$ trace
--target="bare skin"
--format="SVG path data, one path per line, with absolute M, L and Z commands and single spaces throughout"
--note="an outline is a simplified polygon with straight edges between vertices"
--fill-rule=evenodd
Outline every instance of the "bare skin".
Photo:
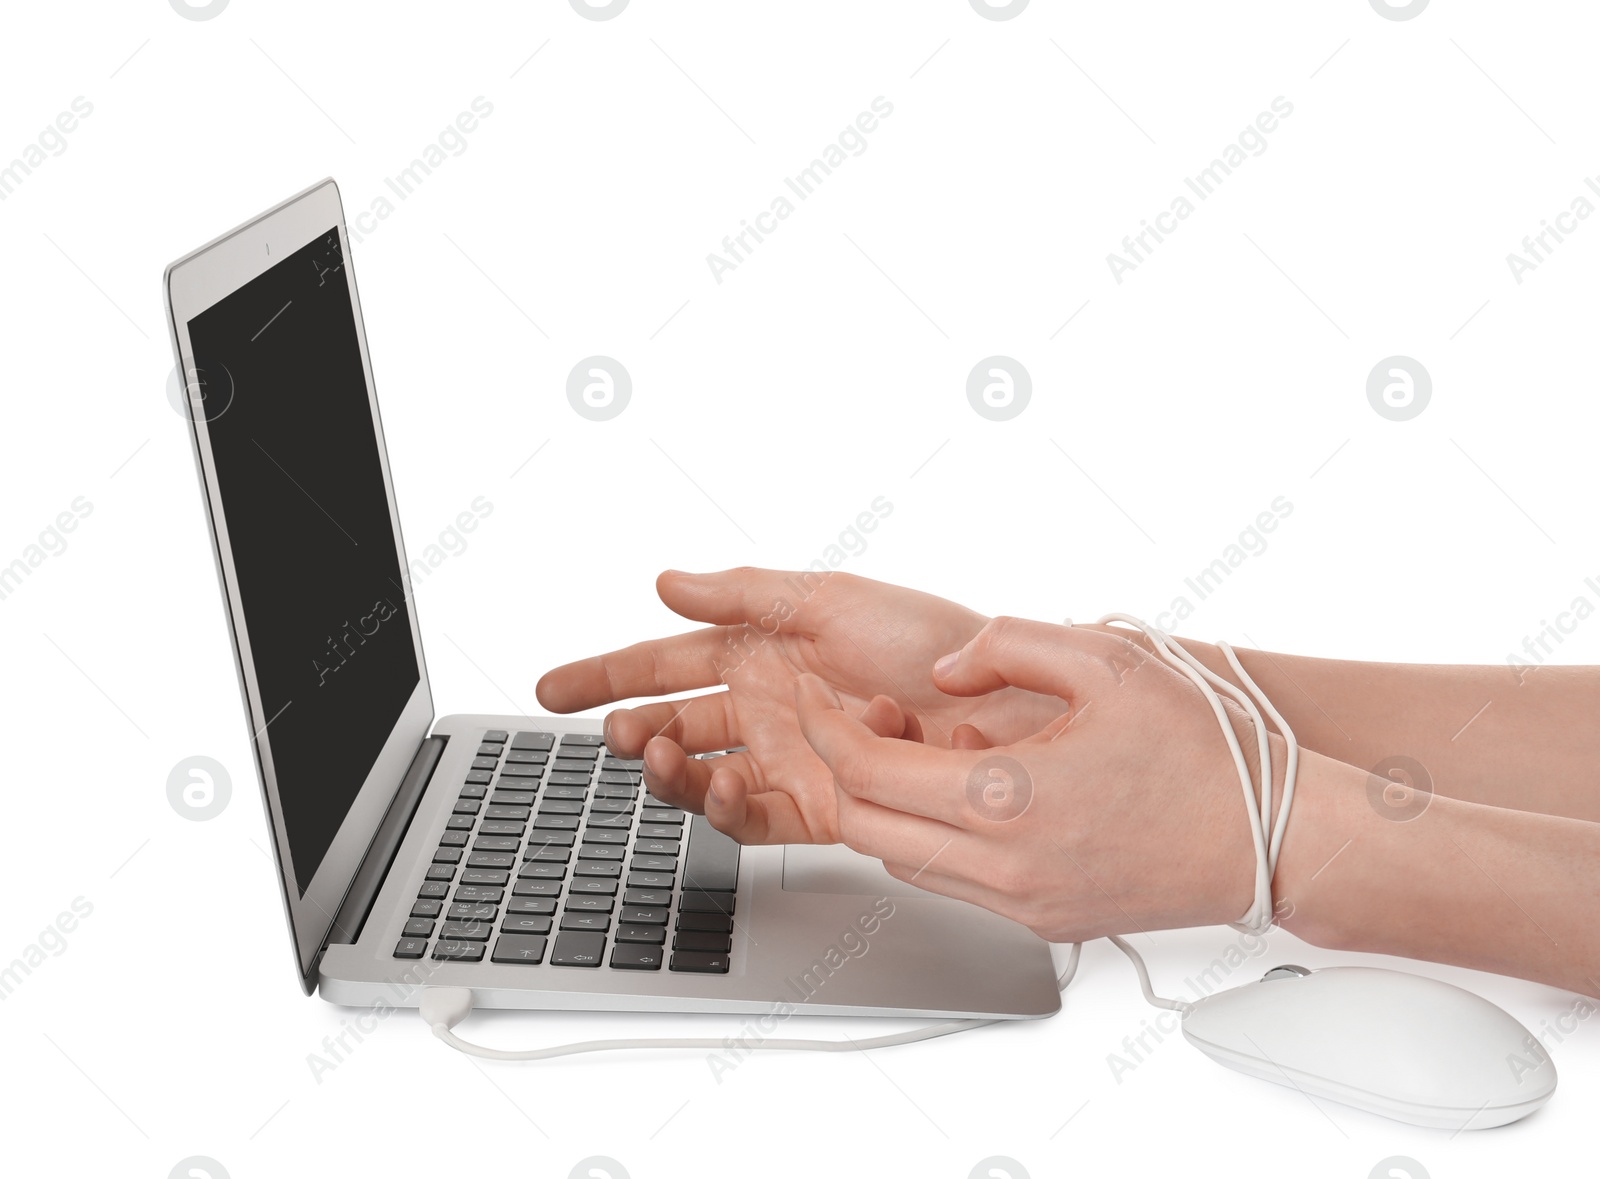
M 844 574 L 804 575 L 744 569 L 709 575 L 662 574 L 657 591 L 674 611 L 711 627 L 556 668 L 538 683 L 540 702 L 555 712 L 725 686 L 704 696 L 612 711 L 607 742 L 622 755 L 643 756 L 649 789 L 698 813 L 743 842 L 843 842 L 924 888 L 984 905 L 1055 941 L 1235 920 L 1250 903 L 1254 857 L 1232 758 L 1200 693 L 1120 631 L 986 618 L 951 602 Z M 1496 971 L 1600 996 L 1600 934 L 1591 918 L 1600 894 L 1600 724 L 1600 668 L 1541 669 L 1519 682 L 1509 669 L 1353 663 L 1239 651 L 1241 662 L 1284 714 L 1303 747 L 1298 789 L 1273 889 L 1286 926 L 1315 945 L 1409 956 Z M 971 783 L 997 755 L 1021 765 L 1029 804 L 1014 816 L 976 805 Z M 1398 754 L 1415 760 L 1432 791 L 1410 792 L 1370 770 Z M 1216 648 L 1183 640 L 1202 662 L 1227 675 Z M 687 755 L 741 745 L 748 751 L 704 763 Z M 1247 752 L 1255 741 L 1248 719 L 1230 716 Z M 1283 738 L 1271 736 L 1281 784 Z

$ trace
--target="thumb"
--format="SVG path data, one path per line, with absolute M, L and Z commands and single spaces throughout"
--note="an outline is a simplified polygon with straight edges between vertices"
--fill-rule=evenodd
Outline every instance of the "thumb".
M 1118 641 L 1115 637 L 1065 626 L 1017 618 L 997 617 L 991 621 L 959 651 L 943 657 L 934 665 L 933 680 L 938 690 L 953 696 L 978 696 L 1011 686 L 1068 700 L 1085 695 L 1091 686 L 1100 684 L 1113 674 L 1107 651 L 1101 649 L 1104 640 Z

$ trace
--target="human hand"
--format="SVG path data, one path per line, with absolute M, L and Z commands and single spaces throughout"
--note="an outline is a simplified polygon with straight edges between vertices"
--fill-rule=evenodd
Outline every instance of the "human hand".
M 985 748 L 940 749 L 895 739 L 888 701 L 857 720 L 820 677 L 802 676 L 795 694 L 801 732 L 837 782 L 836 810 L 842 842 L 881 861 L 896 878 L 982 906 L 1020 922 L 1050 941 L 1080 941 L 1103 935 L 1237 920 L 1253 898 L 1256 857 L 1236 766 L 1209 706 L 1193 683 L 1133 642 L 1107 631 L 1004 618 L 991 621 L 952 657 L 938 661 L 931 680 L 944 695 L 979 699 L 1018 687 L 1059 697 L 1069 709 L 1033 734 Z M 1283 763 L 1281 738 L 1273 737 L 1276 764 Z
M 943 694 L 935 687 L 930 670 L 937 656 L 962 646 L 984 627 L 986 617 L 945 599 L 844 573 L 791 573 L 745 568 L 703 575 L 667 571 L 656 580 L 663 603 L 684 617 L 713 625 L 682 635 L 649 641 L 553 669 L 538 681 L 537 698 L 552 712 L 569 712 L 639 696 L 658 696 L 726 685 L 726 691 L 613 711 L 606 719 L 607 747 L 624 757 L 644 757 L 644 782 L 657 797 L 707 815 L 713 825 L 744 843 L 839 841 L 833 777 L 801 735 L 795 715 L 795 682 L 803 674 L 817 675 L 836 693 L 841 705 L 886 735 L 939 745 L 961 744 L 981 729 L 985 739 L 1012 740 L 1033 732 L 1064 710 L 1057 696 L 1004 687 L 975 699 Z M 747 750 L 708 761 L 687 756 L 743 745 Z

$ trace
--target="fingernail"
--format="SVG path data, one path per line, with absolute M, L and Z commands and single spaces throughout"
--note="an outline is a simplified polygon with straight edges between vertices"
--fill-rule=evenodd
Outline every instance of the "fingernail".
M 936 675 L 944 675 L 953 669 L 959 657 L 959 652 L 946 654 L 935 662 L 933 670 Z
M 722 806 L 722 800 L 714 785 L 708 785 L 707 792 L 707 800 L 713 805 L 718 806 Z

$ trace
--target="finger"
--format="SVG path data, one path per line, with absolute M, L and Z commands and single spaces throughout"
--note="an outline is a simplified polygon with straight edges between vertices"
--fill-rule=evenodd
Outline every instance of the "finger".
M 606 746 L 622 757 L 639 757 L 646 743 L 654 736 L 665 736 L 689 754 L 719 751 L 741 744 L 735 728 L 736 721 L 728 692 L 723 691 L 681 700 L 661 702 L 613 711 L 605 719 Z
M 992 744 L 979 728 L 969 723 L 963 722 L 956 725 L 951 734 L 951 749 L 980 750 L 991 748 Z
M 891 697 L 880 693 L 870 701 L 858 719 L 879 737 L 921 741 L 921 730 L 916 718 Z
M 744 844 L 822 842 L 823 835 L 812 830 L 793 799 L 780 791 L 758 791 L 753 762 L 743 751 L 712 759 L 691 758 L 666 737 L 651 740 L 644 749 L 644 781 L 653 796 L 695 813 L 705 814 L 713 826 Z
M 617 650 L 557 667 L 540 678 L 535 693 L 542 706 L 555 713 L 568 713 L 639 696 L 659 696 L 720 685 L 720 666 L 726 662 L 726 652 L 734 636 L 730 628 L 712 627 L 680 635 L 645 641 Z
M 805 673 L 796 684 L 797 715 L 803 735 L 843 789 L 853 796 L 896 810 L 957 825 L 973 816 L 965 804 L 964 780 L 976 759 L 960 751 L 951 751 L 912 742 L 879 737 L 866 726 L 841 710 L 837 697 L 820 678 Z
M 966 832 L 938 821 L 890 809 L 856 798 L 842 789 L 836 789 L 836 800 L 840 841 L 857 852 L 880 860 L 925 865 L 950 854 L 956 841 L 970 838 Z
M 1115 659 L 1132 646 L 1119 637 L 1100 632 L 1002 616 L 992 620 L 959 651 L 938 660 L 933 669 L 934 682 L 941 691 L 958 697 L 987 694 L 1009 685 L 1075 702 L 1117 676 Z
M 657 578 L 657 592 L 664 604 L 678 614 L 697 621 L 729 626 L 750 625 L 767 635 L 778 633 L 808 633 L 804 627 L 807 603 L 824 583 L 835 574 L 831 571 L 782 571 L 751 567 L 742 567 L 712 573 L 694 574 L 667 570 Z

